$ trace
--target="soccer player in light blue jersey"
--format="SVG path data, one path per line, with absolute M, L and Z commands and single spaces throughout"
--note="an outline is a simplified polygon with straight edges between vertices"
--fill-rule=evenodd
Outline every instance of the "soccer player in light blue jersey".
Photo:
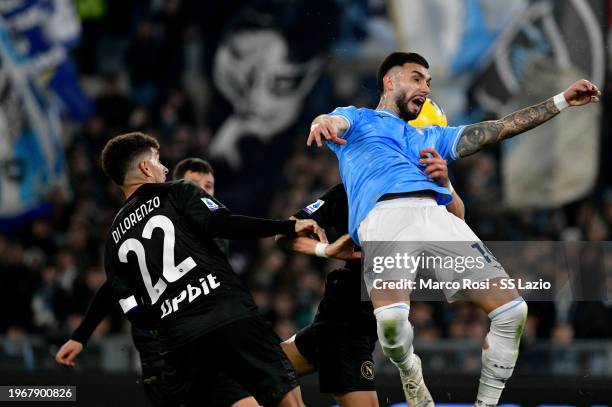
M 366 246 L 368 242 L 396 241 L 405 242 L 430 242 L 438 253 L 464 256 L 477 250 L 488 260 L 484 270 L 475 275 L 464 276 L 476 282 L 488 280 L 492 286 L 508 276 L 493 256 L 487 256 L 486 249 L 465 222 L 446 211 L 443 206 L 451 199 L 451 191 L 439 185 L 424 172 L 423 150 L 434 147 L 448 163 L 475 153 L 488 145 L 493 145 L 540 125 L 554 117 L 567 107 L 597 103 L 601 94 L 595 85 L 586 80 L 577 81 L 564 92 L 536 105 L 520 110 L 500 119 L 459 127 L 432 127 L 418 130 L 407 123 L 417 117 L 430 91 L 431 77 L 427 61 L 419 54 L 397 52 L 389 55 L 382 63 L 378 72 L 378 87 L 381 97 L 377 109 L 341 107 L 328 114 L 319 116 L 313 121 L 307 144 L 314 142 L 321 148 L 323 139 L 339 160 L 340 172 L 348 196 L 349 208 L 349 233 L 356 243 Z M 517 357 L 520 337 L 527 314 L 527 306 L 516 290 L 495 288 L 461 292 L 449 288 L 443 291 L 448 299 L 467 298 L 488 313 L 492 325 L 483 345 L 481 378 L 475 406 L 496 406 L 507 380 L 512 374 Z M 420 360 L 413 352 L 413 330 L 409 320 L 409 291 L 376 286 L 372 270 L 365 269 L 364 278 L 376 315 L 379 340 L 385 354 L 399 369 L 405 394 L 411 406 L 434 406 L 423 380 Z M 452 253 L 438 242 L 457 242 Z M 436 278 L 444 281 L 445 275 L 436 268 Z M 415 245 L 414 256 L 423 248 Z

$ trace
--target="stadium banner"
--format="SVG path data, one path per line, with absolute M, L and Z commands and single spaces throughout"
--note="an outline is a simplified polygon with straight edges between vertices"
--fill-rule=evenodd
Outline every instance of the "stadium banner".
M 525 300 L 562 302 L 573 301 L 612 301 L 612 242 L 506 241 L 413 241 L 407 242 L 369 241 L 363 243 L 363 261 L 364 285 L 362 289 L 362 301 L 370 301 L 368 293 L 374 289 L 381 290 L 377 297 L 389 295 L 389 299 L 396 298 L 396 294 L 410 293 L 410 299 L 416 301 L 437 301 L 494 300 L 503 298 L 504 293 L 516 289 Z
M 606 0 L 570 0 L 562 2 L 543 0 L 532 0 L 527 8 L 510 23 L 499 37 L 475 78 L 470 91 L 479 107 L 487 113 L 500 117 L 519 109 L 540 102 L 565 89 L 577 79 L 586 78 L 602 89 L 605 77 L 605 34 L 607 27 Z M 511 209 L 532 208 L 555 208 L 579 199 L 589 193 L 595 185 L 598 167 L 601 108 L 598 104 L 570 114 L 565 113 L 551 122 L 503 144 L 501 168 L 504 206 Z M 575 46 L 577 37 L 587 45 Z
M 216 134 L 210 147 L 210 151 L 213 157 L 223 157 L 234 167 L 240 166 L 241 160 L 237 146 L 239 139 L 247 135 L 255 136 L 264 141 L 268 141 L 294 123 L 300 113 L 303 101 L 309 93 L 319 76 L 323 66 L 323 58 L 315 57 L 302 63 L 295 63 L 288 59 L 291 45 L 279 31 L 268 29 L 248 30 L 235 31 L 220 45 L 215 58 L 214 69 L 214 80 L 217 87 L 232 104 L 235 112 L 228 117 Z
M 65 113 L 73 120 L 81 122 L 85 121 L 93 111 L 93 106 L 80 86 L 76 69 L 69 57 L 69 50 L 75 46 L 80 40 L 81 26 L 72 0 L 25 0 L 17 1 L 0 2 L 0 11 L 5 29 L 9 32 L 22 68 L 28 70 L 34 80 L 38 80 L 40 86 L 50 89 L 58 98 Z
M 238 143 L 245 137 L 255 137 L 265 144 L 286 131 L 299 119 L 304 103 L 323 71 L 324 63 L 336 29 L 336 3 L 330 0 L 315 1 L 297 0 L 286 4 L 281 2 L 273 7 L 265 2 L 247 3 L 236 15 L 220 42 L 214 57 L 212 72 L 214 85 L 225 100 L 231 104 L 233 110 L 216 131 L 210 146 L 210 153 L 213 158 L 224 159 L 235 169 L 243 165 Z M 313 33 L 312 26 L 318 27 Z
M 42 202 L 54 188 L 66 186 L 66 168 L 60 129 L 59 114 L 54 104 L 49 102 L 48 93 L 40 87 L 29 70 L 24 68 L 24 59 L 15 51 L 15 45 L 4 20 L 0 18 L 0 230 L 10 230 L 24 219 L 36 216 L 45 210 Z

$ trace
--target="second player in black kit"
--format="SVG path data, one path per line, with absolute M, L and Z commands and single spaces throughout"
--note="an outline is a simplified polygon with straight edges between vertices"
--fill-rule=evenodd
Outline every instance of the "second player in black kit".
M 296 231 L 321 233 L 315 222 L 270 220 L 231 215 L 226 207 L 192 183 L 180 181 L 163 183 L 167 169 L 159 162 L 158 145 L 154 139 L 140 133 L 133 133 L 110 140 L 103 152 L 104 170 L 122 189 L 127 198 L 112 224 L 105 249 L 105 268 L 115 297 L 132 323 L 142 328 L 155 327 L 164 355 L 165 364 L 162 385 L 169 406 L 210 405 L 209 397 L 217 374 L 221 372 L 240 384 L 263 405 L 301 405 L 296 375 L 279 344 L 279 339 L 259 314 L 251 295 L 233 271 L 226 258 L 213 238 L 252 239 L 276 235 L 296 236 Z
M 372 354 L 377 340 L 376 322 L 371 301 L 361 301 L 361 285 L 363 281 L 361 269 L 361 259 L 348 260 L 342 268 L 331 271 L 326 278 L 324 295 L 319 305 L 314 321 L 296 334 L 295 343 L 298 350 L 318 371 L 321 392 L 338 394 L 356 391 L 375 391 L 374 371 Z M 348 233 L 348 203 L 343 184 L 338 184 L 330 189 L 314 203 L 302 209 L 292 216 L 299 219 L 312 219 L 325 229 L 331 240 Z
M 212 376 L 219 370 L 224 371 L 239 382 L 263 404 L 274 402 L 297 385 L 295 375 L 282 351 L 268 344 L 277 344 L 278 340 L 260 316 L 250 294 L 234 272 L 213 238 L 254 238 L 277 233 L 293 234 L 294 224 L 279 221 L 257 220 L 235 216 L 231 222 L 228 209 L 193 184 L 179 181 L 162 184 L 144 184 L 126 202 L 113 223 L 105 252 L 105 263 L 113 289 L 124 310 L 136 324 L 147 324 L 150 317 L 154 322 L 159 317 L 158 338 L 166 352 L 166 363 L 175 367 L 169 373 L 175 380 L 164 377 L 164 384 L 168 384 L 168 394 L 186 395 L 190 393 L 194 384 L 213 383 Z M 191 372 L 196 358 L 203 368 L 196 375 Z M 240 363 L 248 359 L 246 352 L 255 353 L 257 362 Z M 199 397 L 205 397 L 206 390 L 199 387 Z M 276 376 L 283 376 L 284 383 L 278 383 Z M 211 374 L 210 380 L 199 375 Z M 222 329 L 231 323 L 231 328 Z
M 164 375 L 164 361 L 161 355 L 162 349 L 157 338 L 157 330 L 139 328 L 131 324 L 133 342 L 140 356 L 142 371 L 142 382 L 148 399 L 153 407 L 162 407 L 165 403 L 163 392 L 162 379 Z M 115 305 L 110 284 L 107 280 L 95 294 L 81 322 L 72 335 L 71 340 L 62 346 L 56 356 L 56 361 L 63 365 L 72 366 L 75 359 L 87 343 L 94 331 Z M 188 158 L 178 163 L 172 175 L 175 180 L 185 179 L 193 182 L 212 196 L 214 195 L 214 181 L 213 170 L 209 163 L 198 158 Z M 243 399 L 250 397 L 249 393 L 238 383 L 223 373 L 217 373 L 208 404 L 212 406 L 228 407 Z M 214 240 L 226 257 L 229 251 L 229 242 L 223 238 Z

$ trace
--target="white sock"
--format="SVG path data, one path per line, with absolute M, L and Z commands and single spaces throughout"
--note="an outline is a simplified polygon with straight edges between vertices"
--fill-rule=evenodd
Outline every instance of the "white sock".
M 384 353 L 404 374 L 411 374 L 411 368 L 414 364 L 414 356 L 412 343 L 413 339 L 413 329 L 408 319 L 410 306 L 408 304 L 402 303 L 395 303 L 373 310 L 377 320 L 377 331 L 380 344 Z
M 482 367 L 477 399 L 474 406 L 497 406 L 506 382 L 511 377 L 517 359 L 521 335 L 527 315 L 527 303 L 521 298 L 509 302 L 493 310 L 489 315 L 491 322 L 490 330 L 486 337 L 488 348 L 483 350 L 482 357 Z

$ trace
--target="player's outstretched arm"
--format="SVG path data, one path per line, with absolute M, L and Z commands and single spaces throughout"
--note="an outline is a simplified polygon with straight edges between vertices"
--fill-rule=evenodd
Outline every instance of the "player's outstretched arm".
M 467 126 L 460 137 L 457 146 L 457 152 L 460 157 L 466 157 L 479 151 L 485 146 L 495 144 L 536 127 L 546 122 L 558 114 L 560 110 L 568 106 L 579 106 L 599 102 L 599 97 L 601 93 L 595 85 L 586 80 L 579 80 L 570 86 L 565 92 L 538 104 L 515 112 L 501 119 L 483 122 Z
M 310 237 L 301 237 L 291 238 L 281 235 L 277 235 L 275 239 L 277 244 L 288 249 L 296 252 L 314 256 L 325 257 L 329 257 L 347 261 L 361 258 L 361 252 L 354 251 L 355 245 L 348 234 L 340 237 L 334 242 L 329 244 L 321 242 Z
M 346 144 L 346 140 L 341 138 L 345 131 L 348 129 L 349 125 L 347 120 L 339 116 L 334 116 L 325 114 L 317 117 L 312 122 L 307 142 L 307 146 L 310 146 L 314 140 L 319 148 L 323 146 L 322 139 L 324 139 L 340 145 Z
M 87 343 L 93 332 L 100 323 L 108 314 L 112 304 L 112 289 L 107 280 L 98 290 L 91 301 L 85 315 L 77 328 L 72 334 L 72 338 L 63 345 L 56 354 L 55 359 L 57 363 L 68 366 L 74 366 L 76 357 L 80 354 Z
M 284 221 L 225 214 L 220 216 L 211 216 L 206 220 L 205 229 L 205 235 L 211 238 L 218 238 L 242 240 L 247 239 L 257 239 L 274 236 L 280 234 L 292 237 L 316 235 L 321 242 L 327 242 L 327 238 L 323 229 L 313 220 L 308 219 L 304 220 L 290 220 Z

